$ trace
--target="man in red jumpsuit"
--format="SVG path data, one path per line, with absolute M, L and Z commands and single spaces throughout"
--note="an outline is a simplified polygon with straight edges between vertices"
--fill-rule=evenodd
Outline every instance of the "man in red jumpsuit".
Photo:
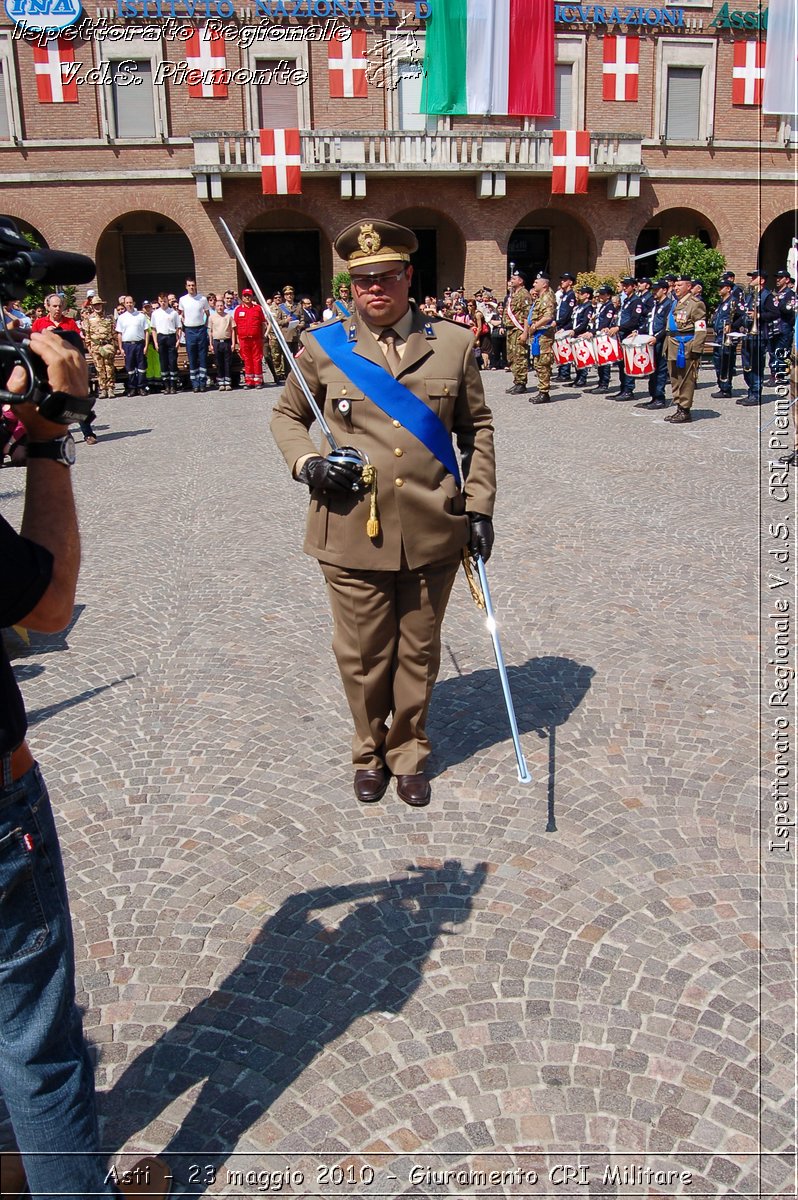
M 244 366 L 244 386 L 248 388 L 263 386 L 263 338 L 266 319 L 260 305 L 255 303 L 253 291 L 245 287 L 241 292 L 242 302 L 234 311 L 234 321 L 238 335 L 240 351 Z

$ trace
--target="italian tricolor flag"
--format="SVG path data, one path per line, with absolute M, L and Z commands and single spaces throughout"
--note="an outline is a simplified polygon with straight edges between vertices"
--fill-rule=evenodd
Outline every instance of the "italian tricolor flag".
M 436 0 L 426 25 L 425 76 L 421 110 L 431 114 L 448 114 L 550 116 L 554 114 L 554 63 L 555 57 L 554 4 L 549 0 Z

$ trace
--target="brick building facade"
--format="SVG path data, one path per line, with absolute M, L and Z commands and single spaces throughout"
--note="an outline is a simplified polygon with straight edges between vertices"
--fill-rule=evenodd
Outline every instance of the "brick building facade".
M 224 216 L 268 289 L 291 281 L 323 300 L 337 263 L 330 244 L 339 228 L 365 214 L 400 220 L 419 232 L 418 283 L 424 293 L 452 285 L 503 287 L 509 259 L 531 269 L 626 272 L 635 255 L 662 245 L 674 234 L 698 234 L 721 251 L 740 274 L 758 260 L 771 271 L 784 262 L 795 230 L 795 118 L 764 117 L 758 105 L 732 103 L 735 44 L 765 39 L 754 0 L 732 0 L 739 8 L 709 0 L 684 8 L 645 9 L 555 5 L 558 111 L 554 119 L 423 117 L 418 114 L 425 5 L 408 3 L 371 0 L 372 16 L 353 18 L 351 28 L 366 30 L 369 84 L 364 98 L 335 99 L 330 96 L 328 53 L 338 27 L 350 27 L 333 1 L 259 0 L 260 9 L 283 14 L 263 17 L 228 0 L 207 0 L 206 6 L 224 36 L 225 68 L 240 72 L 223 97 L 193 98 L 178 65 L 186 61 L 184 0 L 168 0 L 176 16 L 142 16 L 162 0 L 118 0 L 118 11 L 87 2 L 71 43 L 78 82 L 69 103 L 45 103 L 38 97 L 34 47 L 6 17 L 0 26 L 2 199 L 0 208 L 52 247 L 88 254 L 96 260 L 99 290 L 108 298 L 130 289 L 139 301 L 160 286 L 177 288 L 194 269 L 205 290 L 235 283 L 238 273 L 220 234 L 218 218 Z M 298 127 L 302 134 L 302 195 L 262 195 L 257 132 L 263 126 Z M 592 136 L 589 194 L 562 197 L 551 193 L 551 128 L 587 129 Z M 607 34 L 639 37 L 639 87 L 636 101 L 603 100 L 603 42 Z M 320 16 L 286 16 L 286 10 L 313 6 Z M 639 259 L 638 274 L 655 262 Z

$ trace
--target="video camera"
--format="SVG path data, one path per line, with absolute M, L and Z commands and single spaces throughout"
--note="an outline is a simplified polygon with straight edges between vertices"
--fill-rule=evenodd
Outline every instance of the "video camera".
M 53 392 L 48 380 L 45 363 L 31 351 L 28 339 L 15 334 L 7 328 L 4 313 L 0 322 L 0 404 L 34 403 L 46 419 L 65 425 L 86 419 L 93 406 L 90 397 L 75 397 Z M 21 300 L 25 297 L 29 281 L 48 284 L 88 283 L 95 277 L 95 264 L 88 256 L 33 248 L 23 236 L 13 220 L 0 216 L 0 304 L 4 305 L 12 299 Z M 21 365 L 27 374 L 27 389 L 22 393 L 12 393 L 4 386 L 15 365 Z M 70 344 L 83 353 L 85 349 L 79 336 L 68 331 L 55 331 Z

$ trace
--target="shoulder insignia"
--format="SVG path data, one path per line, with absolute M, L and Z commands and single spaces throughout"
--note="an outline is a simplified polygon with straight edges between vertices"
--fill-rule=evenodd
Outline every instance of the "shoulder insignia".
M 425 335 L 428 340 L 432 339 L 432 340 L 436 339 L 436 335 L 433 328 L 432 323 L 428 321 L 424 325 L 424 331 Z
M 349 343 L 353 343 L 357 341 L 357 330 L 355 324 L 351 323 L 348 330 L 347 339 Z

